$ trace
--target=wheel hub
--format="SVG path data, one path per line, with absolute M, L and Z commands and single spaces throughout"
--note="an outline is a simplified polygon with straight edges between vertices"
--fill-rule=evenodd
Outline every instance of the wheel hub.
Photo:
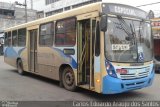
M 74 80 L 73 78 L 73 74 L 71 72 L 67 72 L 69 73 L 66 73 L 65 78 L 67 86 L 68 85 L 72 85 Z

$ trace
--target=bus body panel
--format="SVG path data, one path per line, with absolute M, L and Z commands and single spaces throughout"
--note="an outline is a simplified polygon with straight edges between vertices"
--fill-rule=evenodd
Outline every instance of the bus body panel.
M 24 47 L 5 47 L 4 50 L 4 61 L 12 66 L 17 67 L 17 59 L 19 58 L 23 59 L 26 57 L 21 57 L 22 52 L 27 48 Z M 25 64 L 26 61 L 27 60 L 23 60 Z
M 67 56 L 63 53 L 63 49 L 67 48 L 65 47 L 66 48 L 45 47 L 39 47 L 38 50 L 38 54 L 37 58 L 38 62 L 37 61 L 38 65 L 38 73 L 41 75 L 43 75 L 50 78 L 57 80 L 59 80 L 59 69 L 61 65 L 69 65 L 73 68 L 71 69 L 77 69 L 76 56 L 76 54 L 71 56 Z
M 152 84 L 153 80 L 155 74 L 153 73 L 152 73 L 147 77 L 139 79 L 127 80 L 123 80 L 111 77 L 112 76 L 107 76 L 103 77 L 103 89 L 102 93 L 105 94 L 113 94 L 120 93 L 128 91 L 135 90 L 150 86 Z
M 125 67 L 126 64 L 122 64 L 122 65 L 125 65 L 120 67 L 121 64 L 119 64 L 119 66 L 118 67 L 116 64 L 114 67 L 115 71 L 117 69 L 122 69 L 120 68 L 127 69 L 128 69 L 128 73 L 129 71 L 130 73 L 130 75 L 125 75 L 123 76 L 126 76 L 122 78 L 122 76 L 118 75 L 118 78 L 112 77 L 108 75 L 105 76 L 104 74 L 103 79 L 103 89 L 102 93 L 104 94 L 108 94 L 121 93 L 127 91 L 141 89 L 141 88 L 150 86 L 152 84 L 154 77 L 154 71 L 153 66 L 154 66 L 152 62 L 150 62 L 150 64 L 147 63 L 142 66 L 126 66 Z M 147 70 L 149 67 L 149 71 L 146 72 L 146 68 Z M 138 74 L 135 74 L 133 73 L 137 72 L 136 73 Z M 131 73 L 132 74 L 134 74 L 132 76 Z

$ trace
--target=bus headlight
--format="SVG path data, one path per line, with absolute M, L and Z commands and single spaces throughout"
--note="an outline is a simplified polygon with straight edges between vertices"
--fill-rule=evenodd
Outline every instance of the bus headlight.
M 112 77 L 117 78 L 117 76 L 114 68 L 111 64 L 106 62 L 106 68 L 108 75 L 110 75 Z

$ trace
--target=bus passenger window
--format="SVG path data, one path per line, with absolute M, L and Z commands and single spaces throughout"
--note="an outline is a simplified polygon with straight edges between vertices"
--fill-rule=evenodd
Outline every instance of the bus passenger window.
M 19 29 L 18 32 L 18 46 L 25 46 L 26 44 L 26 28 L 22 28 L 24 29 Z
M 5 46 L 8 46 L 8 34 L 9 33 L 5 32 L 5 41 L 4 39 Z
M 63 20 L 57 22 L 56 25 L 56 32 L 55 41 L 55 45 L 60 46 L 74 46 L 76 42 L 76 19 L 74 18 L 71 18 Z
M 17 30 L 16 30 L 12 32 L 12 44 L 13 46 L 17 46 Z
M 12 43 L 11 39 L 12 40 L 11 36 L 11 32 L 8 32 L 8 46 L 11 46 L 11 41 Z
M 54 29 L 54 23 L 52 22 L 44 24 L 43 23 L 40 27 L 40 35 L 39 44 L 42 46 L 52 46 L 53 44 Z

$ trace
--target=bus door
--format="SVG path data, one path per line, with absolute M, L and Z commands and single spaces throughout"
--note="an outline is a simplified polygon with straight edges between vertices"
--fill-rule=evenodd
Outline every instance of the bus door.
M 29 48 L 30 46 L 29 51 L 29 68 L 31 72 L 37 72 L 37 29 L 32 29 L 34 30 L 29 30 Z
M 78 70 L 77 77 L 78 85 L 84 86 L 89 89 L 93 89 L 94 87 L 94 65 L 95 43 L 95 31 L 96 23 L 96 19 L 92 18 L 93 19 L 89 19 L 79 20 L 78 23 L 78 40 L 77 44 L 78 42 L 77 48 L 78 46 Z

